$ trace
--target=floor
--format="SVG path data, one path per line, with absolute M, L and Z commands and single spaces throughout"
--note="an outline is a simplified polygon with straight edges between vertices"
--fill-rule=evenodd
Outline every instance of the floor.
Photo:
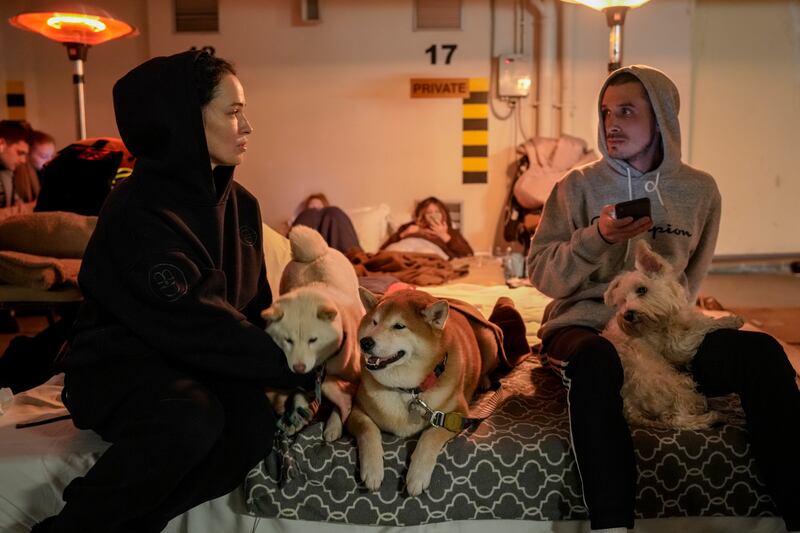
M 711 295 L 725 308 L 743 317 L 756 326 L 770 333 L 788 343 L 800 346 L 800 274 L 782 273 L 713 273 L 708 275 L 701 289 L 701 295 Z

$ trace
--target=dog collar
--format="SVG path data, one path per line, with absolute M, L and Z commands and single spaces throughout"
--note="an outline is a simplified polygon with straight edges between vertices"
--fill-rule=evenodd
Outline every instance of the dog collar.
M 340 345 L 334 353 L 327 357 L 325 362 L 330 359 L 341 353 L 345 346 L 345 344 L 347 339 L 347 335 L 346 331 L 343 331 L 343 335 L 342 340 Z
M 346 332 L 343 332 L 343 337 L 340 345 L 334 353 L 329 356 L 321 363 L 314 368 L 315 376 L 315 396 L 317 401 L 321 401 L 321 385 L 324 380 L 326 374 L 326 370 L 325 366 L 328 360 L 339 354 L 343 349 L 345 345 L 347 337 Z
M 436 383 L 439 377 L 444 372 L 448 354 L 445 352 L 443 359 L 438 363 L 434 369 L 422 382 L 419 386 L 411 388 L 402 388 L 398 387 L 399 390 L 409 393 L 415 396 L 433 387 Z

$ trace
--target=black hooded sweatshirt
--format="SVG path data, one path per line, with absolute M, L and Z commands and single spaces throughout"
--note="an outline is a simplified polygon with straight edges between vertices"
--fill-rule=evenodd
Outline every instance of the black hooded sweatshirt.
M 96 229 L 86 249 L 79 276 L 79 285 L 86 298 L 76 323 L 74 338 L 61 366 L 66 370 L 104 368 L 119 362 L 129 366 L 135 358 L 159 357 L 188 372 L 228 379 L 254 380 L 270 386 L 289 387 L 308 381 L 289 372 L 283 353 L 264 330 L 259 312 L 269 306 L 272 300 L 263 259 L 260 210 L 256 199 L 233 179 L 233 166 L 217 166 L 212 173 L 193 69 L 198 52 L 187 52 L 172 56 L 154 58 L 135 68 L 116 83 L 113 93 L 117 125 L 124 143 L 138 161 L 132 175 L 112 191 L 102 208 Z

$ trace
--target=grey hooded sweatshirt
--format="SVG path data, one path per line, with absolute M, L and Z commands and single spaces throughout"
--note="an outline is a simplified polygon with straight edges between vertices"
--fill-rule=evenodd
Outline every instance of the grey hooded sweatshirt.
M 542 219 L 534 235 L 527 261 L 529 276 L 534 286 L 553 300 L 546 308 L 538 336 L 542 337 L 559 328 L 570 325 L 581 325 L 601 330 L 613 314 L 613 309 L 603 304 L 603 295 L 610 281 L 622 271 L 633 269 L 634 257 L 630 252 L 634 240 L 646 239 L 656 252 L 666 258 L 681 275 L 681 280 L 691 299 L 695 298 L 713 257 L 721 216 L 721 198 L 713 177 L 681 162 L 678 91 L 673 82 L 661 71 L 647 66 L 628 66 L 614 72 L 608 78 L 626 70 L 640 80 L 647 92 L 662 136 L 663 160 L 656 169 L 643 173 L 622 160 L 609 157 L 600 103 L 609 80 L 602 87 L 598 101 L 598 145 L 603 157 L 597 161 L 569 172 L 553 189 L 544 207 Z M 653 227 L 628 242 L 609 244 L 599 234 L 597 224 L 601 210 L 605 205 L 647 196 L 651 199 Z

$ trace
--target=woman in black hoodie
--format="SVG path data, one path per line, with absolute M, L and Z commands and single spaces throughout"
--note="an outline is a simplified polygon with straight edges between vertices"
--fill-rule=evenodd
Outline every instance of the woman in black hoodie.
M 108 196 L 84 257 L 78 281 L 86 299 L 77 318 L 74 338 L 60 366 L 66 372 L 63 399 L 79 428 L 93 429 L 112 444 L 85 476 L 75 479 L 64 490 L 64 510 L 34 527 L 34 532 L 161 532 L 169 520 L 198 504 L 230 492 L 241 483 L 249 470 L 270 451 L 277 419 L 263 392 L 265 386 L 290 387 L 309 383 L 288 371 L 284 355 L 265 332 L 259 313 L 272 303 L 263 258 L 260 211 L 256 199 L 232 178 L 234 169 L 242 160 L 252 130 L 244 114 L 245 102 L 242 87 L 230 63 L 201 52 L 187 52 L 147 61 L 124 76 L 114 87 L 114 106 L 120 135 L 137 162 L 134 173 Z

